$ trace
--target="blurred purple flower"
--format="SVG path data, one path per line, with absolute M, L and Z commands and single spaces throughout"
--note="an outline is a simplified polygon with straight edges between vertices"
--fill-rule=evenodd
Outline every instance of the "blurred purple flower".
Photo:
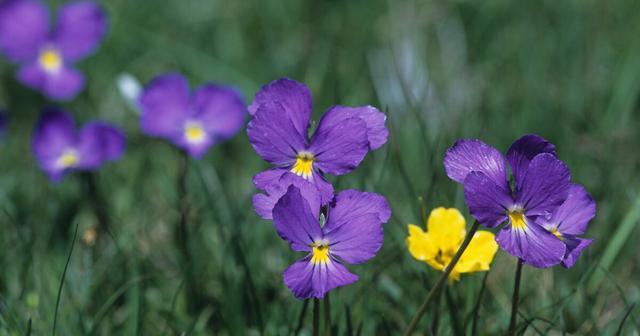
M 41 2 L 33 0 L 8 0 L 0 5 L 0 50 L 12 61 L 20 65 L 17 79 L 25 85 L 41 92 L 52 99 L 65 100 L 73 98 L 85 86 L 85 78 L 72 64 L 94 52 L 103 37 L 107 27 L 107 21 L 104 11 L 98 4 L 91 2 L 76 2 L 63 5 L 59 11 L 55 29 L 51 29 L 48 10 Z
M 108 161 L 118 160 L 123 154 L 125 147 L 125 136 L 120 129 L 102 122 L 90 122 L 77 132 L 73 118 L 68 113 L 56 109 L 50 108 L 44 110 L 40 117 L 32 139 L 32 149 L 41 169 L 45 171 L 52 181 L 59 181 L 67 171 L 90 171 L 95 170 Z
M 391 211 L 384 197 L 376 194 L 349 190 L 339 193 L 331 204 L 325 226 L 321 226 L 310 205 L 296 186 L 290 186 L 285 194 L 276 204 L 273 210 L 274 225 L 280 237 L 288 242 L 292 250 L 308 253 L 306 257 L 297 261 L 285 270 L 283 274 L 284 282 L 297 299 L 316 298 L 323 298 L 326 293 L 337 287 L 346 285 L 357 281 L 358 277 L 347 270 L 343 263 L 354 264 L 364 263 L 375 256 L 383 243 L 383 224 L 389 220 Z
M 444 164 L 448 176 L 455 181 L 463 184 L 466 202 L 473 217 L 482 224 L 491 228 L 508 221 L 507 225 L 497 235 L 496 240 L 501 248 L 526 263 L 535 267 L 542 268 L 555 265 L 563 261 L 567 248 L 564 242 L 542 226 L 542 221 L 550 219 L 552 215 L 567 199 L 571 187 L 569 170 L 565 164 L 556 158 L 555 146 L 544 139 L 535 135 L 526 135 L 514 142 L 509 149 L 506 158 L 509 163 L 514 179 L 515 187 L 513 191 L 507 179 L 507 172 L 504 158 L 499 151 L 479 140 L 458 140 L 445 154 Z
M 268 186 L 276 183 L 286 171 L 290 171 L 315 184 L 320 192 L 323 205 L 333 198 L 333 186 L 325 179 L 323 174 L 340 175 L 348 173 L 359 165 L 369 150 L 376 150 L 386 143 L 388 134 L 385 124 L 386 116 L 375 108 L 371 106 L 352 107 L 334 106 L 324 113 L 312 137 L 308 136 L 312 110 L 311 94 L 304 84 L 286 78 L 282 78 L 262 87 L 249 107 L 249 112 L 253 117 L 247 128 L 247 133 L 252 146 L 263 159 L 278 167 L 258 174 L 254 179 L 257 188 L 264 190 Z
M 157 77 L 146 86 L 139 99 L 139 104 L 142 112 L 141 121 L 141 127 L 146 134 L 167 139 L 189 153 L 192 157 L 199 158 L 203 156 L 210 146 L 229 138 L 238 132 L 243 127 L 246 110 L 244 101 L 237 91 L 232 88 L 208 83 L 201 86 L 192 94 L 187 81 L 184 77 L 178 74 L 166 74 Z

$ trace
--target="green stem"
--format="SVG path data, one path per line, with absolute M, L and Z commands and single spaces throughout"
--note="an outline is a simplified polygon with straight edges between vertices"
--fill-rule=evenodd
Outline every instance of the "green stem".
M 331 324 L 330 303 L 329 293 L 326 293 L 324 300 L 323 298 L 324 311 L 324 315 L 325 335 L 327 336 L 331 336 L 332 332 Z
M 53 321 L 52 332 L 52 336 L 56 335 L 57 320 L 63 287 L 67 272 L 68 268 L 74 248 L 77 237 L 78 231 L 78 225 L 76 225 L 73 238 L 70 249 L 64 269 L 61 277 L 57 295 L 55 308 Z
M 512 305 L 510 323 L 508 331 L 508 335 L 511 336 L 515 335 L 517 318 L 519 298 L 520 285 L 521 279 L 521 275 L 523 266 L 523 262 L 519 258 L 518 262 L 515 275 L 514 292 L 513 290 Z
M 319 336 L 320 334 L 319 325 L 320 313 L 319 309 L 320 301 L 321 300 L 313 298 L 313 336 Z
M 468 246 L 479 226 L 479 222 L 475 221 L 458 250 L 437 281 L 426 296 L 425 300 L 416 313 L 405 332 L 405 336 L 410 336 L 415 330 L 418 324 L 432 301 L 440 291 L 447 280 L 449 275 Z

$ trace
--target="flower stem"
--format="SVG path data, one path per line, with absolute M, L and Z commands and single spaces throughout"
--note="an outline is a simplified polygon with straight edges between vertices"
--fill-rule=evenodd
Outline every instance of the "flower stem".
M 416 313 L 411 322 L 406 330 L 405 335 L 410 336 L 415 330 L 422 317 L 430 305 L 431 301 L 435 298 L 448 278 L 449 275 L 459 260 L 461 256 L 468 246 L 479 226 L 479 222 L 475 221 L 458 250 L 437 281 L 426 296 L 425 300 Z
M 323 298 L 324 311 L 324 315 L 325 335 L 327 336 L 331 336 L 332 333 L 331 324 L 330 303 L 329 294 L 330 293 L 326 293 L 324 300 Z
M 319 325 L 320 313 L 319 309 L 320 301 L 319 299 L 314 298 L 313 301 L 313 336 L 319 336 L 320 334 Z
M 517 318 L 519 298 L 520 284 L 521 280 L 521 276 L 523 265 L 522 259 L 519 259 L 518 262 L 515 275 L 515 279 L 513 295 L 512 300 L 512 308 L 509 328 L 508 331 L 508 335 L 511 336 L 515 335 Z

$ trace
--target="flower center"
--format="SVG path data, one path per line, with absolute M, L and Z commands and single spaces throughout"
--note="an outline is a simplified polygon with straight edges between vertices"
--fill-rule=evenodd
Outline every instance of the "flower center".
M 298 153 L 296 161 L 291 171 L 292 172 L 306 179 L 310 179 L 312 176 L 313 162 L 315 161 L 315 157 L 312 153 L 303 151 Z
M 520 210 L 516 210 L 514 211 L 510 211 L 508 214 L 511 224 L 512 227 L 517 230 L 522 230 L 526 229 L 527 226 L 526 219 L 523 212 Z
M 312 255 L 311 262 L 315 264 L 327 264 L 329 261 L 329 245 L 328 241 L 324 240 L 320 240 L 315 242 L 311 245 L 312 249 Z
M 54 49 L 50 48 L 46 48 L 40 52 L 38 60 L 40 65 L 44 71 L 50 73 L 54 73 L 58 71 L 62 66 L 63 61 L 61 56 L 59 52 Z
M 456 252 L 456 251 L 449 249 L 444 250 L 440 249 L 435 257 L 434 261 L 439 265 L 440 265 L 442 270 L 450 263 L 452 259 Z
M 184 130 L 184 135 L 187 141 L 192 144 L 198 144 L 202 143 L 205 139 L 206 134 L 201 124 L 197 122 L 190 121 L 185 123 Z
M 64 169 L 76 166 L 78 164 L 79 160 L 79 156 L 76 150 L 74 149 L 68 149 L 64 151 L 62 155 L 60 155 L 56 162 L 56 166 L 60 168 Z
M 562 235 L 557 229 L 558 228 L 552 228 L 550 231 L 551 233 L 555 235 L 558 239 L 563 240 L 563 236 Z

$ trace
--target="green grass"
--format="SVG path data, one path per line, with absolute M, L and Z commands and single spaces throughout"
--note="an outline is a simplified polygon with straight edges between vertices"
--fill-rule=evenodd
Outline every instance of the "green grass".
M 332 318 L 339 334 L 401 334 L 439 274 L 411 257 L 404 246 L 408 223 L 422 223 L 421 198 L 427 211 L 436 206 L 458 207 L 466 213 L 461 188 L 445 176 L 442 161 L 444 151 L 459 137 L 478 137 L 504 151 L 520 135 L 534 132 L 552 141 L 572 171 L 574 181 L 585 185 L 597 202 L 598 214 L 586 235 L 596 239 L 573 269 L 524 269 L 520 311 L 521 328 L 528 335 L 570 333 L 614 336 L 622 323 L 621 336 L 639 333 L 640 268 L 638 217 L 640 150 L 640 6 L 637 1 L 447 2 L 399 0 L 309 1 L 132 1 L 116 0 L 103 3 L 110 15 L 110 32 L 98 52 L 78 65 L 88 77 L 88 88 L 73 101 L 59 104 L 83 122 L 99 117 L 124 127 L 129 140 L 125 157 L 95 175 L 114 236 L 101 235 L 94 246 L 82 239 L 98 222 L 84 176 L 71 175 L 55 186 L 38 169 L 30 151 L 30 135 L 39 110 L 50 102 L 15 82 L 15 67 L 0 60 L 0 105 L 9 109 L 10 124 L 0 149 L 0 335 L 46 335 L 52 331 L 59 292 L 56 335 L 243 335 L 248 334 L 285 335 L 295 330 L 302 316 L 302 332 L 311 335 L 311 303 L 301 317 L 304 303 L 295 299 L 281 282 L 281 271 L 301 255 L 291 252 L 267 221 L 260 220 L 251 208 L 252 176 L 269 166 L 252 151 L 244 132 L 212 150 L 200 161 L 189 161 L 187 175 L 188 229 L 191 264 L 185 265 L 175 234 L 180 196 L 176 187 L 182 155 L 168 144 L 140 134 L 137 114 L 117 91 L 116 77 L 127 72 L 145 83 L 160 72 L 181 71 L 196 85 L 210 80 L 238 86 L 249 103 L 261 85 L 285 75 L 306 83 L 313 93 L 315 120 L 332 104 L 376 105 L 388 114 L 389 142 L 351 174 L 332 180 L 338 189 L 355 188 L 385 194 L 394 212 L 385 229 L 385 244 L 377 257 L 367 264 L 349 267 L 361 279 L 355 284 L 331 292 Z M 478 334 L 503 333 L 509 321 L 515 259 L 499 251 L 486 280 L 477 323 Z M 463 326 L 470 335 L 472 315 L 485 274 L 468 275 L 448 288 L 449 300 L 440 301 L 440 335 L 452 335 Z M 77 225 L 79 230 L 62 289 L 58 291 Z M 419 326 L 423 333 L 430 327 L 437 308 L 431 308 Z M 188 270 L 198 291 L 192 296 L 187 289 Z

